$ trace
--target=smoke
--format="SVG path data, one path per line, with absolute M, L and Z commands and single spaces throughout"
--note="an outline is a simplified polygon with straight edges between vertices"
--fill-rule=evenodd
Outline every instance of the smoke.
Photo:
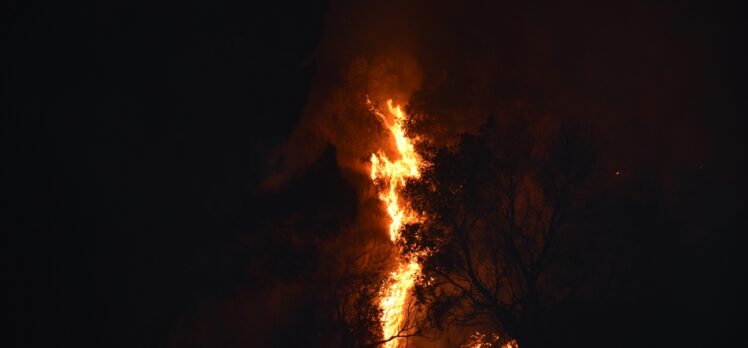
M 448 143 L 463 132 L 475 132 L 487 117 L 508 118 L 524 117 L 538 123 L 556 122 L 561 119 L 573 119 L 594 124 L 619 162 L 610 166 L 633 167 L 656 146 L 663 135 L 677 141 L 678 145 L 664 144 L 665 157 L 687 161 L 676 153 L 685 146 L 701 157 L 700 148 L 704 140 L 695 132 L 704 126 L 698 118 L 681 116 L 696 113 L 680 102 L 696 92 L 702 77 L 699 71 L 701 42 L 688 43 L 672 33 L 677 29 L 676 15 L 663 7 L 627 2 L 600 5 L 577 1 L 558 3 L 530 2 L 521 5 L 507 2 L 470 2 L 458 5 L 453 2 L 427 1 L 342 2 L 331 4 L 322 40 L 314 55 L 316 75 L 301 121 L 275 159 L 277 169 L 264 184 L 268 187 L 275 187 L 318 158 L 327 142 L 337 147 L 339 164 L 356 172 L 365 172 L 368 155 L 383 141 L 382 127 L 366 108 L 365 100 L 381 101 L 391 98 L 410 107 L 409 112 L 422 120 L 420 130 L 431 138 Z M 667 125 L 679 121 L 677 129 Z

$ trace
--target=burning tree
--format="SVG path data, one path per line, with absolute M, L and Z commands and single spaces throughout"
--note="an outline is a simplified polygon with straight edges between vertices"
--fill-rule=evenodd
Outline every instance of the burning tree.
M 394 280 L 381 277 L 384 272 L 381 267 L 386 260 L 378 258 L 375 252 L 365 248 L 364 252 L 339 259 L 342 268 L 323 281 L 327 286 L 322 293 L 327 294 L 324 301 L 331 310 L 332 332 L 326 335 L 331 338 L 329 342 L 323 342 L 329 346 L 357 348 L 371 348 L 394 344 L 400 339 L 417 335 L 416 318 L 413 312 L 416 305 L 412 300 L 401 309 L 402 318 L 396 332 L 388 333 L 382 330 L 384 312 L 385 308 L 381 308 L 379 300 L 382 295 L 382 289 L 390 288 Z
M 408 182 L 406 195 L 414 210 L 428 215 L 428 219 L 409 224 L 403 230 L 400 242 L 406 253 L 417 259 L 423 270 L 415 288 L 417 300 L 428 309 L 427 319 L 432 326 L 440 330 L 450 325 L 465 326 L 489 323 L 504 340 L 502 344 L 515 337 L 524 348 L 543 345 L 544 317 L 550 307 L 567 293 L 565 278 L 569 268 L 564 266 L 566 237 L 574 231 L 574 219 L 583 208 L 594 157 L 576 127 L 564 125 L 549 133 L 531 129 L 525 121 L 517 120 L 508 126 L 489 121 L 477 135 L 464 135 L 456 146 L 426 146 L 421 152 L 430 165 L 422 171 L 421 179 Z
M 379 191 L 379 198 L 385 205 L 390 218 L 389 231 L 390 241 L 399 245 L 404 225 L 418 221 L 418 215 L 401 196 L 408 179 L 418 179 L 420 175 L 420 168 L 425 165 L 415 150 L 414 141 L 406 135 L 404 126 L 409 120 L 403 110 L 390 99 L 387 103 L 387 113 L 382 112 L 368 101 L 371 111 L 380 118 L 384 126 L 389 130 L 399 158 L 392 160 L 381 150 L 371 155 L 371 170 L 370 177 Z M 417 310 L 415 303 L 409 296 L 422 267 L 412 255 L 405 254 L 400 250 L 397 268 L 391 272 L 380 293 L 379 306 L 381 313 L 380 320 L 384 339 L 383 343 L 388 348 L 398 348 L 403 338 L 420 335 L 415 319 Z
M 331 287 L 329 290 L 335 333 L 331 336 L 337 338 L 330 345 L 343 347 L 362 348 L 375 347 L 383 340 L 379 326 L 379 319 L 381 315 L 381 311 L 376 304 L 376 300 L 382 281 L 377 273 L 352 271 L 346 266 L 343 274 L 336 276 L 334 281 L 329 283 Z

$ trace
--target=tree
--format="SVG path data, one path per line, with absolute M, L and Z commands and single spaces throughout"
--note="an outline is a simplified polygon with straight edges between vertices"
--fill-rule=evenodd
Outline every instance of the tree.
M 329 320 L 331 331 L 325 334 L 327 341 L 324 346 L 359 348 L 373 348 L 395 339 L 412 337 L 420 335 L 416 313 L 417 307 L 415 303 L 409 302 L 405 312 L 405 319 L 397 333 L 389 337 L 384 337 L 382 330 L 382 311 L 379 307 L 380 292 L 391 279 L 383 276 L 388 255 L 377 253 L 374 244 L 369 244 L 364 247 L 348 253 L 343 252 L 335 258 L 335 269 L 327 269 L 323 278 L 320 283 L 324 285 L 319 293 L 323 294 L 320 299 L 330 314 Z
M 382 338 L 379 319 L 381 312 L 376 303 L 379 288 L 382 282 L 381 276 L 375 272 L 350 272 L 347 265 L 345 272 L 337 280 L 329 291 L 331 295 L 332 315 L 335 333 L 331 336 L 335 338 L 334 346 L 358 348 L 374 347 Z
M 423 212 L 426 217 L 421 222 L 407 226 L 403 234 L 402 248 L 422 262 L 423 271 L 416 287 L 416 298 L 427 310 L 428 322 L 436 328 L 454 325 L 464 326 L 489 322 L 505 340 L 515 337 L 523 348 L 543 345 L 544 313 L 565 293 L 564 276 L 568 268 L 563 267 L 565 236 L 573 232 L 571 222 L 583 207 L 594 156 L 577 126 L 563 123 L 550 132 L 533 131 L 523 120 L 517 120 L 508 126 L 499 126 L 492 120 L 484 126 L 478 135 L 463 135 L 457 146 L 427 147 L 424 151 L 431 166 L 424 170 L 422 179 L 410 182 L 406 193 L 415 211 Z

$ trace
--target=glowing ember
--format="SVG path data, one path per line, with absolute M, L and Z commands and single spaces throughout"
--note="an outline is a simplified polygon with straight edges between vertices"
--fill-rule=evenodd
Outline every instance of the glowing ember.
M 402 225 L 417 221 L 417 216 L 401 198 L 400 194 L 406 183 L 406 179 L 420 177 L 421 159 L 415 151 L 412 140 L 406 136 L 404 126 L 406 115 L 399 106 L 394 106 L 392 100 L 387 100 L 387 111 L 392 119 L 383 113 L 373 108 L 372 111 L 379 116 L 394 138 L 396 147 L 401 158 L 392 161 L 381 150 L 371 155 L 371 177 L 381 190 L 379 194 L 380 200 L 385 203 L 391 222 L 389 228 L 390 239 L 395 242 L 399 239 Z M 422 267 L 414 259 L 400 263 L 397 269 L 391 273 L 389 281 L 382 291 L 379 305 L 382 311 L 382 320 L 384 338 L 389 339 L 398 335 L 403 334 L 408 296 Z M 386 347 L 398 347 L 401 339 L 397 338 L 385 343 Z
M 473 334 L 472 334 L 466 343 L 460 346 L 460 348 L 486 348 L 490 347 L 511 348 L 520 348 L 516 341 L 512 339 L 502 345 L 499 344 L 501 337 L 494 333 L 489 337 L 489 336 L 478 331 L 477 331 Z

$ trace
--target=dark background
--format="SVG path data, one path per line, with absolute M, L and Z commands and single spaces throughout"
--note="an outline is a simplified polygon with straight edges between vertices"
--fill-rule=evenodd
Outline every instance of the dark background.
M 321 35 L 325 6 L 315 2 L 273 5 L 250 2 L 179 2 L 123 1 L 119 2 L 25 3 L 10 4 L 3 14 L 4 54 L 3 79 L 5 104 L 3 114 L 4 162 L 4 221 L 2 251 L 5 295 L 4 311 L 14 323 L 2 340 L 20 346 L 62 346 L 133 347 L 164 346 L 169 328 L 195 295 L 207 288 L 222 287 L 222 281 L 241 281 L 234 259 L 222 261 L 223 250 L 213 250 L 229 237 L 230 228 L 219 223 L 220 204 L 234 204 L 263 178 L 269 150 L 284 141 L 299 119 L 314 68 L 303 60 L 308 59 Z
M 264 197 L 254 190 L 273 169 L 272 153 L 286 141 L 300 118 L 315 72 L 314 51 L 322 36 L 328 4 L 313 1 L 272 5 L 238 1 L 144 2 L 99 2 L 10 3 L 3 9 L 3 185 L 2 263 L 5 313 L 13 324 L 3 336 L 3 346 L 60 346 L 135 347 L 164 346 L 176 321 L 196 298 L 219 296 L 236 288 L 257 286 L 247 274 L 252 248 L 238 242 L 236 230 L 246 230 L 278 211 L 297 210 L 316 216 L 320 207 L 333 209 L 355 201 L 341 177 L 335 175 L 338 166 L 328 152 L 307 175 L 308 184 L 293 186 L 287 196 Z M 745 326 L 744 269 L 745 166 L 743 105 L 738 86 L 745 78 L 742 4 L 725 1 L 716 3 L 658 3 L 658 8 L 674 14 L 665 26 L 679 33 L 678 38 L 699 42 L 695 49 L 706 54 L 698 68 L 713 89 L 698 91 L 686 102 L 703 109 L 690 124 L 703 127 L 709 148 L 700 153 L 713 173 L 687 172 L 677 179 L 685 188 L 667 199 L 694 202 L 663 213 L 676 226 L 698 224 L 696 247 L 641 251 L 644 256 L 632 256 L 632 264 L 659 264 L 670 259 L 679 261 L 667 275 L 642 273 L 635 282 L 664 287 L 638 299 L 641 308 L 654 308 L 655 316 L 645 312 L 625 317 L 647 334 L 695 336 L 694 340 L 678 339 L 685 345 L 737 339 Z M 295 187 L 312 187 L 329 186 L 340 194 L 321 203 L 302 201 L 311 193 Z M 666 248 L 688 242 L 663 236 L 652 248 Z M 658 217 L 639 217 L 640 225 L 657 230 Z M 570 24 L 585 13 L 562 12 Z M 280 277 L 290 272 L 283 266 L 269 271 Z M 301 262 L 315 257 L 301 255 Z

